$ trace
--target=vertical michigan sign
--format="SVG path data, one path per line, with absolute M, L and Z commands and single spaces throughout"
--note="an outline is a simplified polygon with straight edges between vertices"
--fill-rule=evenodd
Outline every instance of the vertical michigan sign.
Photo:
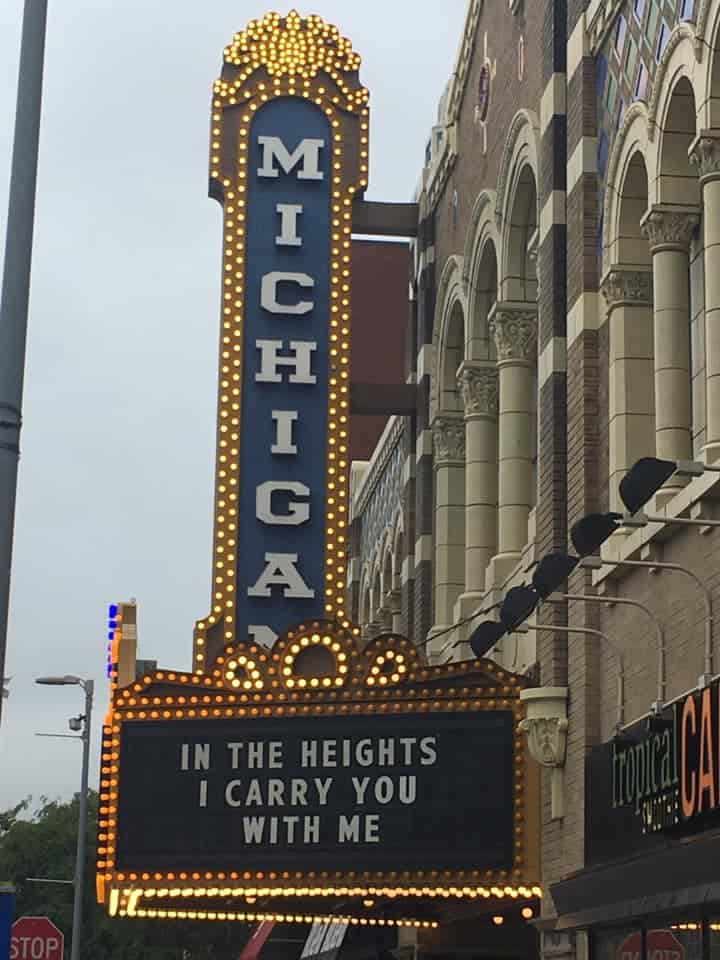
M 111 703 L 103 728 L 98 818 L 97 895 L 111 915 L 156 919 L 437 925 L 433 905 L 446 897 L 537 897 L 537 781 L 528 782 L 521 719 L 520 679 L 483 660 L 429 666 L 409 638 L 382 634 L 360 648 L 344 609 L 348 513 L 351 251 L 352 201 L 367 183 L 368 98 L 358 79 L 359 58 L 333 26 L 293 13 L 252 22 L 227 49 L 212 103 L 211 191 L 224 208 L 222 294 L 212 601 L 209 615 L 195 626 L 193 671 L 156 669 L 137 674 L 133 605 L 109 611 Z
M 352 201 L 368 182 L 368 95 L 357 79 L 360 59 L 336 29 L 316 16 L 303 19 L 294 11 L 284 18 L 275 13 L 253 22 L 226 49 L 221 79 L 215 85 L 212 116 L 211 193 L 224 207 L 224 248 L 212 611 L 195 626 L 195 672 L 203 672 L 225 646 L 253 642 L 270 649 L 278 635 L 300 621 L 324 619 L 349 627 L 344 607 L 348 485 L 351 253 Z

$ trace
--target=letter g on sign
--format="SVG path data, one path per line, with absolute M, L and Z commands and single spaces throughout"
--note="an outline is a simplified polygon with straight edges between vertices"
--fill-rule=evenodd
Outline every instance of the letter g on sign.
M 290 481 L 280 482 L 269 481 L 258 486 L 256 493 L 256 518 L 267 525 L 285 525 L 300 526 L 310 519 L 310 504 L 290 500 L 288 507 L 288 512 L 284 514 L 277 514 L 273 512 L 272 503 L 272 495 L 276 492 L 285 492 L 296 496 L 309 497 L 311 491 L 305 484 Z

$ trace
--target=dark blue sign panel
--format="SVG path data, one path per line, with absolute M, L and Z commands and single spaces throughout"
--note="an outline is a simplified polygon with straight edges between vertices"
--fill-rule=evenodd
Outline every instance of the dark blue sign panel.
M 0 960 L 8 960 L 10 954 L 11 934 L 11 930 L 14 919 L 15 899 L 12 893 L 0 891 Z
M 246 269 L 240 457 L 239 536 L 237 592 L 237 639 L 251 638 L 267 646 L 294 623 L 321 616 L 324 608 L 325 496 L 327 466 L 332 165 L 332 130 L 322 109 L 305 99 L 282 97 L 260 107 L 250 127 L 247 178 Z

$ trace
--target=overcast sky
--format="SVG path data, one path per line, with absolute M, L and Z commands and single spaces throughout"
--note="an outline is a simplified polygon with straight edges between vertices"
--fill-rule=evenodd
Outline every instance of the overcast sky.
M 140 655 L 178 669 L 190 668 L 193 622 L 208 613 L 219 305 L 221 210 L 207 195 L 210 90 L 220 68 L 223 48 L 247 21 L 273 8 L 255 0 L 50 0 L 35 241 L 7 671 L 12 680 L 0 731 L 0 809 L 30 794 L 68 797 L 79 785 L 80 744 L 34 737 L 35 732 L 67 732 L 66 719 L 81 708 L 80 689 L 36 687 L 32 680 L 39 674 L 72 673 L 97 679 L 94 747 L 108 699 L 104 671 L 107 603 L 136 596 L 139 604 Z M 363 58 L 362 80 L 370 88 L 372 115 L 370 200 L 410 200 L 439 98 L 453 66 L 467 0 L 315 0 L 302 14 L 317 13 L 337 24 Z M 0 245 L 4 242 L 23 0 L 0 2 Z

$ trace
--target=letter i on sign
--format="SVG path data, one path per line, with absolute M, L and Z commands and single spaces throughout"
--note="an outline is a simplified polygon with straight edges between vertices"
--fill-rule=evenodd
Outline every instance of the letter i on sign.
M 367 186 L 368 96 L 358 79 L 359 57 L 343 43 L 336 29 L 317 32 L 317 17 L 306 21 L 293 12 L 284 19 L 270 16 L 254 23 L 252 32 L 240 33 L 226 50 L 223 74 L 215 89 L 212 120 L 211 193 L 224 205 L 224 256 L 212 611 L 195 626 L 195 672 L 206 672 L 223 648 L 252 642 L 267 646 L 297 623 L 326 619 L 351 627 L 344 608 L 349 459 L 349 380 L 352 200 Z M 271 60 L 281 46 L 302 51 L 293 62 Z M 345 91 L 341 100 L 330 95 L 339 85 Z

